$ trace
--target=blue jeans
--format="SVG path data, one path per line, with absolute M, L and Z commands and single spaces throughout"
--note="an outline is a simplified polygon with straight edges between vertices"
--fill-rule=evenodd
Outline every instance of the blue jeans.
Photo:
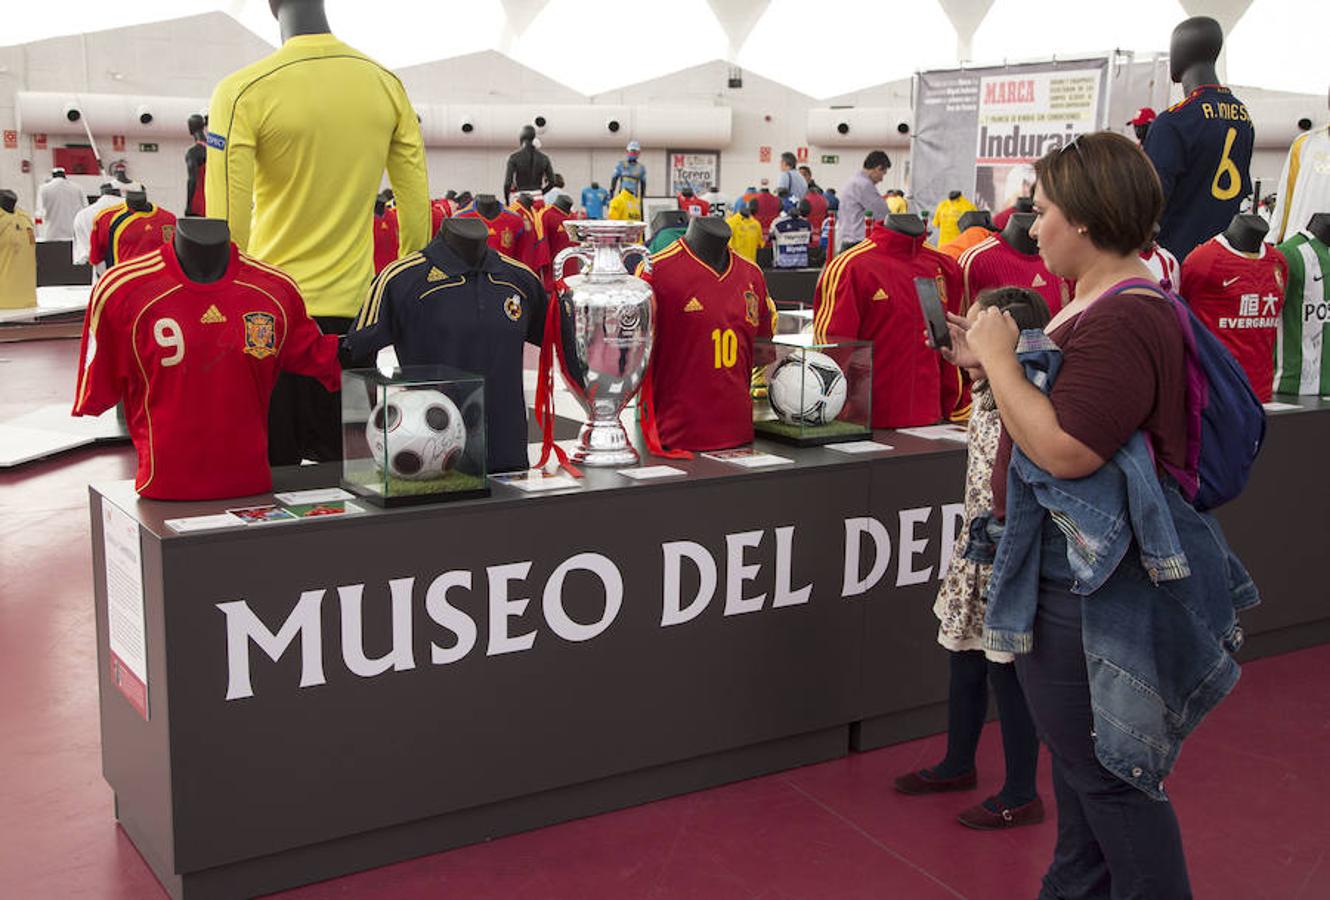
M 1192 897 L 1178 823 L 1170 802 L 1156 800 L 1109 772 L 1096 758 L 1086 661 L 1081 638 L 1081 604 L 1094 602 L 1071 593 L 1069 580 L 1043 578 L 1040 583 L 1032 652 L 1016 655 L 1016 667 L 1036 725 L 1052 756 L 1052 776 L 1058 812 L 1057 839 L 1053 861 L 1044 878 L 1039 900 L 1188 900 Z M 1045 553 L 1056 552 L 1057 537 L 1045 529 Z

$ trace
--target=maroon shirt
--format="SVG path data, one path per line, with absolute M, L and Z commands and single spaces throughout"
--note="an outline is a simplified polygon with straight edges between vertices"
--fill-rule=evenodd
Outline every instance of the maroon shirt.
M 1164 299 L 1135 293 L 1102 298 L 1049 334 L 1063 351 L 1063 362 L 1050 396 L 1060 427 L 1107 461 L 1139 430 L 1147 431 L 1157 459 L 1178 467 L 1185 466 L 1187 448 L 1185 347 L 1175 312 Z M 1000 438 L 992 479 L 995 516 L 1005 518 L 1007 476 L 1013 445 L 1005 427 Z

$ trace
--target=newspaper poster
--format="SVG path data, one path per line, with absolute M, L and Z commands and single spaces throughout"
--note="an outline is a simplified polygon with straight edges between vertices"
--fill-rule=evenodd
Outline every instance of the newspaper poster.
M 719 185 L 720 154 L 716 151 L 669 150 L 666 155 L 669 162 L 669 191 L 671 195 L 677 194 L 683 187 L 691 187 L 696 195 L 706 194 L 712 185 Z

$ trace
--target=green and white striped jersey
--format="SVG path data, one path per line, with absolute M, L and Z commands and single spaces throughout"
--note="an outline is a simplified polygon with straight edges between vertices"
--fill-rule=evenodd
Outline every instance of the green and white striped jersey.
M 1305 230 L 1301 230 L 1277 247 L 1287 260 L 1289 276 L 1275 350 L 1274 393 L 1313 395 L 1330 395 L 1330 354 L 1326 353 L 1326 336 L 1330 323 L 1330 291 L 1325 278 L 1330 271 L 1330 248 Z

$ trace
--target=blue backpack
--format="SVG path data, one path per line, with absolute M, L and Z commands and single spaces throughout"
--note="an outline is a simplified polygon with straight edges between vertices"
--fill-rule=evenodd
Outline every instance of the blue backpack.
M 1188 453 L 1185 467 L 1179 468 L 1163 462 L 1164 469 L 1179 482 L 1183 495 L 1200 511 L 1211 510 L 1237 497 L 1245 486 L 1266 434 L 1265 410 L 1254 392 L 1245 373 L 1231 353 L 1207 327 L 1197 319 L 1183 299 L 1152 281 L 1133 279 L 1115 286 L 1114 294 L 1144 289 L 1170 300 L 1178 319 L 1186 346 L 1187 374 Z

